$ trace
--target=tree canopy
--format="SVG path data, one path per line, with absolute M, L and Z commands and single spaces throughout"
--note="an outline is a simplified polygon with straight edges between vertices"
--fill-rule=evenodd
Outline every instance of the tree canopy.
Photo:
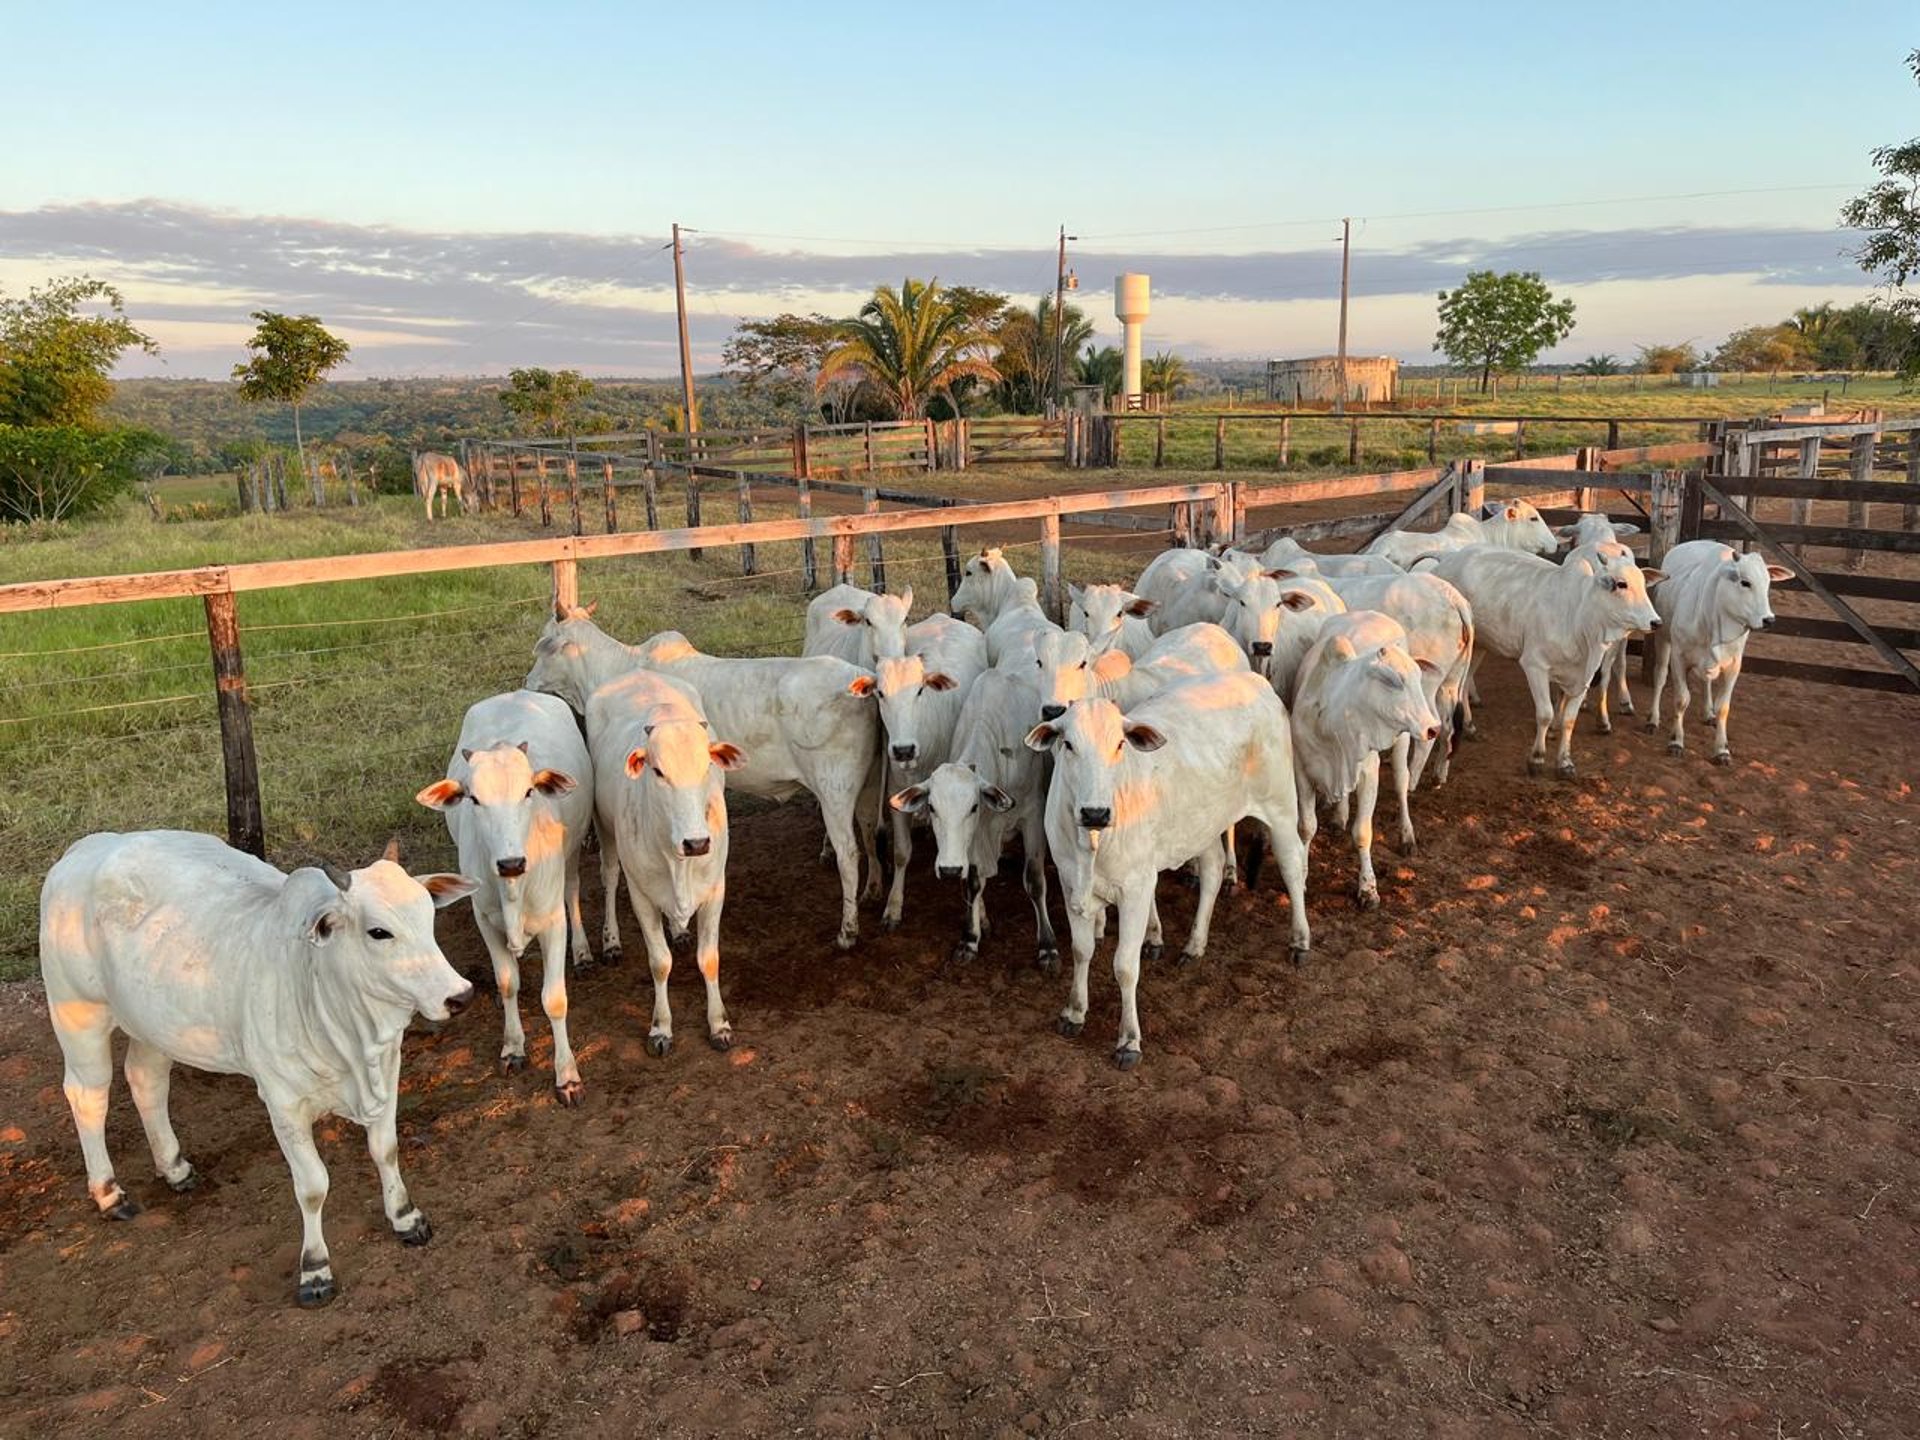
M 1471 271 L 1459 288 L 1439 293 L 1439 329 L 1434 346 L 1456 364 L 1480 370 L 1480 390 L 1486 391 L 1493 371 L 1523 368 L 1533 363 L 1540 353 L 1566 337 L 1574 329 L 1574 302 L 1555 298 L 1537 272 L 1509 272 Z
M 121 292 L 105 282 L 83 276 L 54 280 L 16 299 L 0 294 L 0 424 L 23 426 L 58 425 L 94 425 L 114 390 L 110 372 L 121 356 L 131 348 L 157 354 L 155 342 L 126 319 Z
M 1724 341 L 1713 357 L 1713 368 L 1725 371 L 1769 371 L 1801 368 L 1811 363 L 1811 353 L 1805 336 L 1790 323 L 1753 326 L 1735 332 Z
M 1920 272 L 1920 136 L 1899 144 L 1878 147 L 1871 154 L 1872 165 L 1885 177 L 1843 206 L 1840 221 L 1849 227 L 1866 232 L 1866 237 L 1854 254 L 1863 269 L 1882 278 L 1897 290 L 1904 289 L 1909 279 Z M 1905 63 L 1920 83 L 1920 48 L 1909 53 Z M 1905 297 L 1903 303 L 1910 306 L 1920 304 L 1920 297 Z
M 293 413 L 296 447 L 304 464 L 304 444 L 300 429 L 300 407 L 307 396 L 326 374 L 345 361 L 351 349 L 348 343 L 327 331 L 316 315 L 291 316 L 265 310 L 252 313 L 259 325 L 247 344 L 249 360 L 234 367 L 233 378 L 243 399 L 256 403 L 274 401 L 289 404 Z
M 991 323 L 1005 303 L 991 293 L 959 287 L 943 291 L 937 280 L 921 281 L 905 278 L 898 290 L 880 285 L 855 318 L 836 327 L 835 342 L 822 361 L 815 378 L 816 392 L 844 376 L 858 376 L 881 398 L 888 411 L 898 419 L 923 419 L 930 401 L 942 395 L 957 414 L 959 406 L 953 390 L 963 382 L 995 383 L 1000 377 L 988 355 L 993 342 Z
M 514 417 L 540 434 L 556 438 L 582 432 L 582 404 L 596 387 L 578 371 L 571 369 L 552 371 L 537 366 L 510 370 L 509 387 L 499 395 L 502 406 Z
M 1191 370 L 1182 358 L 1172 352 L 1159 352 L 1144 361 L 1142 369 L 1142 384 L 1146 393 L 1159 394 L 1171 399 L 1181 387 L 1191 382 Z

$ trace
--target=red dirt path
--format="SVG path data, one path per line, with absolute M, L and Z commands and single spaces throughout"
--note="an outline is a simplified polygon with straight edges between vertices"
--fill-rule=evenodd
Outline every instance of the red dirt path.
M 698 976 L 676 970 L 680 1049 L 648 1059 L 644 967 L 594 971 L 572 987 L 588 1103 L 575 1113 L 553 1106 L 538 1005 L 526 1010 L 536 1067 L 509 1081 L 493 1075 L 499 1015 L 483 1002 L 443 1033 L 407 1043 L 402 1164 L 437 1236 L 423 1252 L 389 1238 L 358 1129 L 333 1126 L 328 1222 L 341 1298 L 321 1313 L 291 1307 L 298 1215 L 262 1110 L 245 1082 L 176 1072 L 174 1116 L 207 1188 L 175 1198 L 151 1177 L 134 1109 L 117 1088 L 109 1140 L 147 1214 L 126 1227 L 93 1218 L 36 986 L 0 992 L 0 1434 L 262 1435 L 1124 1434 L 1905 1436 L 1920 1433 L 1919 977 L 1910 941 L 1920 890 L 1914 778 L 1920 702 L 1749 678 L 1734 711 L 1735 767 L 1669 759 L 1655 736 L 1580 734 L 1580 782 L 1524 779 L 1524 697 L 1509 665 L 1492 664 L 1483 727 L 1446 790 L 1419 797 L 1423 852 L 1409 864 L 1381 849 L 1382 910 L 1363 916 L 1347 900 L 1351 857 L 1323 830 L 1311 879 L 1316 958 L 1292 971 L 1273 885 L 1223 901 L 1210 955 L 1192 972 L 1154 965 L 1141 986 L 1147 1058 L 1131 1076 L 1107 1063 L 1117 1013 L 1103 949 L 1083 1040 L 1051 1032 L 1065 985 L 1026 970 L 1032 922 L 1013 878 L 991 887 L 996 933 L 972 970 L 945 965 L 958 899 L 917 870 L 904 931 L 834 954 L 835 899 L 805 807 L 743 817 L 736 829 L 723 980 L 740 1047 L 724 1056 L 700 1044 Z M 441 927 L 456 964 L 480 960 L 469 921 L 456 910 Z M 1162 892 L 1173 938 L 1191 902 L 1172 880 Z

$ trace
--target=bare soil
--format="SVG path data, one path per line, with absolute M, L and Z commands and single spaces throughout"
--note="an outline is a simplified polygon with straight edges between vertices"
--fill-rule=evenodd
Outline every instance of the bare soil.
M 589 1094 L 577 1112 L 555 1107 L 543 1018 L 527 1007 L 534 1068 L 497 1077 L 498 1010 L 483 1002 L 441 1033 L 410 1038 L 403 1068 L 402 1164 L 437 1237 L 418 1252 L 391 1239 L 358 1129 L 328 1126 L 329 1232 L 341 1297 L 323 1312 L 292 1307 L 298 1212 L 262 1109 L 246 1082 L 176 1071 L 173 1112 L 204 1188 L 176 1198 L 151 1176 L 134 1108 L 117 1090 L 109 1141 L 146 1214 L 120 1226 L 92 1214 L 37 986 L 0 990 L 0 1434 L 276 1435 L 1289 1434 L 1312 1436 L 1909 1436 L 1920 1432 L 1920 1145 L 1920 976 L 1910 939 L 1920 894 L 1915 778 L 1920 701 L 1749 678 L 1738 695 L 1729 770 L 1633 729 L 1578 736 L 1579 782 L 1525 778 L 1525 695 L 1511 666 L 1489 665 L 1484 739 L 1462 751 L 1449 787 L 1419 796 L 1420 855 L 1381 860 L 1382 909 L 1355 911 L 1351 854 L 1323 829 L 1310 882 L 1316 955 L 1293 970 L 1275 882 L 1223 900 L 1209 955 L 1186 971 L 1158 962 L 1142 981 L 1145 1063 L 1121 1075 L 1107 1061 L 1118 1013 L 1103 948 L 1083 1039 L 1053 1033 L 1065 986 L 1031 970 L 1031 915 L 1012 875 L 989 887 L 996 931 L 972 968 L 947 964 L 959 902 L 917 853 L 905 929 L 835 954 L 836 889 L 816 861 L 817 819 L 804 805 L 741 816 L 736 827 L 722 975 L 739 1045 L 724 1055 L 701 1044 L 698 975 L 676 968 L 677 1049 L 647 1057 L 648 979 L 635 960 L 575 979 L 572 1020 Z M 483 963 L 469 920 L 450 912 L 441 932 L 457 965 Z M 1170 876 L 1162 904 L 1177 938 L 1192 902 Z

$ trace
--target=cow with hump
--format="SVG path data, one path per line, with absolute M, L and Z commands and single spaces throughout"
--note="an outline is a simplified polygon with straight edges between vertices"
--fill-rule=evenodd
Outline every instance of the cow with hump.
M 541 1002 L 554 1036 L 554 1082 L 561 1105 L 576 1105 L 584 1088 L 569 1038 L 566 978 L 569 937 L 575 968 L 587 968 L 592 959 L 580 910 L 579 852 L 592 815 L 591 761 L 567 703 L 554 696 L 522 690 L 477 701 L 467 712 L 444 778 L 420 790 L 416 802 L 441 812 L 457 848 L 463 872 L 474 877 L 478 886 L 471 901 L 476 925 L 490 958 L 503 1013 L 502 1074 L 526 1068 L 526 1038 L 519 1014 L 520 958 L 531 940 L 538 943 L 542 962 Z
M 1180 961 L 1187 964 L 1203 955 L 1225 867 L 1224 834 L 1245 817 L 1264 824 L 1290 898 L 1291 958 L 1301 962 L 1311 946 L 1304 899 L 1306 855 L 1299 836 L 1296 785 L 1286 709 L 1265 679 L 1242 671 L 1194 679 L 1169 687 L 1124 713 L 1110 699 L 1083 699 L 1027 733 L 1027 747 L 1051 755 L 1054 763 L 1045 812 L 1046 839 L 1066 897 L 1075 967 L 1069 999 L 1057 1022 L 1063 1034 L 1076 1035 L 1084 1026 L 1088 1005 L 1087 982 L 1097 919 L 1107 904 L 1119 905 L 1114 970 L 1121 1001 L 1121 1023 L 1113 1059 L 1123 1069 L 1139 1063 L 1142 1040 L 1135 993 L 1159 873 L 1197 860 L 1198 894 L 1193 927 Z
M 434 911 L 472 892 L 474 882 L 452 873 L 412 877 L 395 861 L 396 852 L 348 874 L 308 867 L 286 874 L 205 834 L 158 831 L 88 836 L 70 847 L 45 878 L 40 907 L 41 966 L 51 1018 L 65 1061 L 65 1083 L 95 1204 L 110 1219 L 130 1219 L 139 1209 L 116 1178 L 104 1137 L 115 1029 L 128 1034 L 125 1074 L 159 1174 L 175 1192 L 193 1189 L 199 1175 L 184 1156 L 167 1110 L 173 1064 L 251 1078 L 288 1164 L 304 1225 L 296 1297 L 303 1307 L 327 1304 L 336 1288 L 320 1220 L 330 1181 L 312 1136 L 314 1122 L 332 1113 L 364 1126 L 388 1223 L 402 1243 L 424 1245 L 433 1232 L 400 1177 L 396 1126 L 401 1039 L 413 1015 L 438 1022 L 466 1007 L 474 992 L 434 943 Z
M 1668 751 L 1677 756 L 1684 753 L 1684 719 L 1691 700 L 1689 677 L 1699 680 L 1706 691 L 1706 710 L 1716 728 L 1711 760 L 1716 765 L 1732 764 L 1726 724 L 1749 634 L 1774 625 L 1769 586 L 1793 577 L 1786 567 L 1767 564 L 1757 553 L 1739 554 L 1718 541 L 1702 540 L 1677 544 L 1662 558 L 1667 577 L 1653 591 L 1653 601 L 1665 623 L 1655 638 L 1655 685 L 1646 730 L 1658 731 L 1665 687 L 1670 677 L 1677 690 Z

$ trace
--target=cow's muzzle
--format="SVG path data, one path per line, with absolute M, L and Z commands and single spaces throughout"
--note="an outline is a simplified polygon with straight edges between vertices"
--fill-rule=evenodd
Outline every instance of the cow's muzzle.
M 1777 618 L 1773 615 L 1769 614 L 1762 619 L 1760 623 L 1760 628 L 1764 629 L 1768 629 L 1772 628 Z
M 1260 658 L 1270 657 L 1273 652 L 1273 643 L 1266 641 L 1258 641 L 1250 643 L 1250 652 L 1253 657 Z
M 897 744 L 890 747 L 891 758 L 895 761 L 904 764 L 911 764 L 917 756 L 917 744 Z
M 1650 623 L 1648 628 L 1650 632 L 1659 630 L 1663 627 L 1663 622 L 1657 615 Z
M 1065 713 L 1066 706 L 1056 704 L 1043 704 L 1040 708 L 1040 716 L 1043 721 L 1052 721 L 1057 719 Z
M 709 853 L 711 848 L 711 841 L 710 837 L 682 839 L 680 847 L 682 855 L 691 858 L 703 857 Z
M 936 865 L 936 875 L 938 879 L 948 880 L 961 878 L 964 873 L 964 867 L 958 866 L 948 866 Z
M 1085 829 L 1103 829 L 1111 824 L 1112 816 L 1111 807 L 1092 807 L 1084 806 L 1079 808 L 1079 823 Z
M 524 877 L 527 867 L 527 862 L 525 856 L 515 856 L 502 859 L 496 861 L 496 870 L 501 878 L 512 879 Z
M 449 1015 L 458 1015 L 470 1004 L 476 993 L 475 987 L 469 982 L 463 989 L 447 999 L 446 1005 Z

